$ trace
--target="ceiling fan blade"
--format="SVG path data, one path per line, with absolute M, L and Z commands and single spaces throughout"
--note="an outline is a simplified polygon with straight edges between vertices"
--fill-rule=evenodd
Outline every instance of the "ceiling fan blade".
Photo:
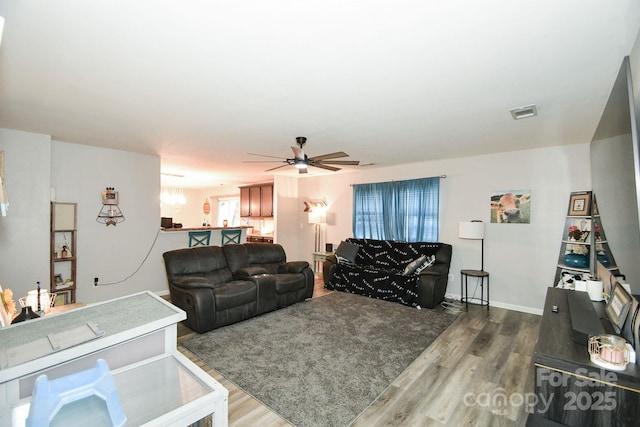
M 265 172 L 270 171 L 271 171 L 284 167 L 289 166 L 289 164 L 284 164 L 286 165 L 283 165 L 272 168 L 265 170 Z
M 308 172 L 307 168 L 299 168 L 298 171 L 299 169 L 299 174 L 304 174 L 308 173 Z
M 274 158 L 281 159 L 281 160 L 284 159 L 283 157 L 267 155 L 251 153 L 246 153 L 249 155 L 258 156 Z
M 281 162 L 285 162 L 286 164 L 286 160 L 282 160 L 282 159 L 280 160 L 270 160 L 252 161 L 244 161 L 241 163 L 270 163 Z
M 321 160 L 339 158 L 344 157 L 348 157 L 349 155 L 343 152 L 333 152 L 335 153 L 331 153 L 312 157 L 309 158 L 309 160 Z
M 292 151 L 293 149 L 295 159 L 303 160 L 305 159 L 305 155 L 303 150 L 300 148 L 292 146 Z
M 347 160 L 343 161 L 337 160 L 328 160 L 324 161 L 320 161 L 321 164 L 328 164 L 347 165 L 355 165 L 355 166 L 359 165 L 360 162 L 358 161 L 351 161 Z
M 339 168 L 338 168 L 330 166 L 320 163 L 309 163 L 310 166 L 312 166 L 328 170 L 333 171 L 338 171 L 341 169 Z

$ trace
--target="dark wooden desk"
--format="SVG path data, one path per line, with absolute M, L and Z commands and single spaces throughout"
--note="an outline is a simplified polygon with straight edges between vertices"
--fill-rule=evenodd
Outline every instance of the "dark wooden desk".
M 591 362 L 586 345 L 581 345 L 572 341 L 572 328 L 566 293 L 575 291 L 556 288 L 548 288 L 538 341 L 534 353 L 535 377 L 536 413 L 540 416 L 568 426 L 637 426 L 640 421 L 640 370 L 637 364 L 628 364 L 624 371 L 615 371 L 602 368 Z M 604 319 L 604 303 L 593 303 L 598 315 Z M 554 305 L 558 306 L 558 313 L 551 312 Z

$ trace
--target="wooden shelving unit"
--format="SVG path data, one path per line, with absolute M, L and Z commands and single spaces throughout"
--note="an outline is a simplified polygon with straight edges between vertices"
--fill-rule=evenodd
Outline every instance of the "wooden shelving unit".
M 76 299 L 77 233 L 77 203 L 65 203 L 51 202 L 50 271 L 50 293 L 57 293 L 56 305 L 75 303 Z

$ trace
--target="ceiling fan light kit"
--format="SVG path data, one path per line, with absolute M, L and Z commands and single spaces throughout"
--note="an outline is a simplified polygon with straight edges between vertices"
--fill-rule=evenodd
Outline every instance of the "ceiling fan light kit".
M 303 147 L 307 139 L 306 137 L 296 137 L 296 142 L 299 147 L 291 147 L 294 154 L 294 158 L 285 158 L 280 161 L 285 164 L 268 169 L 264 172 L 272 171 L 287 166 L 293 166 L 298 169 L 300 174 L 304 174 L 308 172 L 307 167 L 310 166 L 332 171 L 339 171 L 341 168 L 330 165 L 343 165 L 358 166 L 360 161 L 342 160 L 332 160 L 339 158 L 350 156 L 343 152 L 338 152 L 330 153 L 318 156 L 309 157 L 303 152 Z M 279 157 L 267 155 L 247 153 L 251 155 L 280 159 Z M 265 160 L 263 161 L 246 161 L 245 163 L 275 162 L 275 160 Z

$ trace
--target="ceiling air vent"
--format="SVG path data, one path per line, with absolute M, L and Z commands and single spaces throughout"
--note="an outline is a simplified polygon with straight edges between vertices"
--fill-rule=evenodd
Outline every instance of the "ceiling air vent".
M 516 108 L 514 108 L 509 110 L 514 120 L 517 120 L 525 118 L 532 117 L 537 115 L 537 108 L 535 104 L 525 106 Z

